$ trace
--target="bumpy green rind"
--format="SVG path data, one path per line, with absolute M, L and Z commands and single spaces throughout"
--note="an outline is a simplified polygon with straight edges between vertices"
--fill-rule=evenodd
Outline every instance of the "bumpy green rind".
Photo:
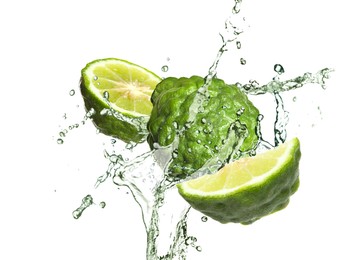
M 98 130 L 102 133 L 119 139 L 127 143 L 133 142 L 136 143 L 140 143 L 145 141 L 148 135 L 147 128 L 147 124 L 150 116 L 139 117 L 141 118 L 135 118 L 129 114 L 122 113 L 122 116 L 126 117 L 128 120 L 125 121 L 121 120 L 110 114 L 100 114 L 103 109 L 110 109 L 109 105 L 105 102 L 103 98 L 96 95 L 89 90 L 89 86 L 91 81 L 85 73 L 88 67 L 95 63 L 102 61 L 111 60 L 117 60 L 122 61 L 139 67 L 141 67 L 137 65 L 127 61 L 114 58 L 107 58 L 93 61 L 87 64 L 81 71 L 80 86 L 81 93 L 83 97 L 86 113 L 91 109 L 95 109 L 95 114 L 91 118 L 94 124 Z M 158 76 L 144 68 L 143 69 L 159 78 Z M 136 120 L 136 124 L 128 123 L 132 120 Z
M 173 176 L 182 177 L 188 176 L 197 170 L 218 153 L 227 137 L 230 126 L 239 119 L 241 123 L 245 125 L 248 130 L 248 134 L 241 147 L 242 152 L 248 150 L 254 147 L 258 140 L 256 132 L 258 111 L 245 94 L 240 91 L 238 87 L 226 84 L 223 80 L 217 79 L 213 79 L 209 87 L 210 99 L 203 104 L 204 110 L 196 115 L 193 123 L 190 128 L 185 127 L 189 117 L 189 110 L 194 99 L 198 89 L 204 84 L 204 78 L 197 76 L 193 76 L 189 78 L 167 78 L 160 82 L 155 89 L 152 95 L 151 100 L 153 104 L 153 110 L 148 125 L 149 134 L 148 141 L 151 147 L 156 143 L 164 147 L 169 145 L 173 142 L 178 131 L 183 131 L 179 138 L 179 143 L 176 155 L 168 168 L 169 173 Z M 244 108 L 244 112 L 238 117 L 238 111 Z
M 251 187 L 244 190 L 240 189 L 224 196 L 203 196 L 188 194 L 186 192 L 180 184 L 177 186 L 180 193 L 185 200 L 195 209 L 217 221 L 224 223 L 234 222 L 235 223 L 250 224 L 263 217 L 285 208 L 289 202 L 290 196 L 296 192 L 299 186 L 299 165 L 301 153 L 298 139 L 295 139 L 296 145 L 293 146 L 292 155 L 285 163 L 282 169 L 275 174 Z

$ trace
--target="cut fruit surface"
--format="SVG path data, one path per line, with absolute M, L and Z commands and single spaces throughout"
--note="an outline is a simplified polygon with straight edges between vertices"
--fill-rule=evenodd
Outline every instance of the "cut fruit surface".
M 211 175 L 205 175 L 198 178 L 181 183 L 177 185 L 179 192 L 184 199 L 189 202 L 192 207 L 200 211 L 204 214 L 223 223 L 232 222 L 239 222 L 245 224 L 249 224 L 264 216 L 284 208 L 289 203 L 289 198 L 297 189 L 299 185 L 299 162 L 301 157 L 299 140 L 296 138 L 295 138 L 273 149 L 257 155 L 253 157 L 242 158 L 226 165 L 216 173 Z
M 81 82 L 80 86 L 87 110 L 94 109 L 95 113 L 92 117 L 95 124 L 102 133 L 113 136 L 127 142 L 140 142 L 144 141 L 147 134 L 146 125 L 152 110 L 152 104 L 150 100 L 153 91 L 156 86 L 162 79 L 152 72 L 140 66 L 124 60 L 112 58 L 98 60 L 88 63 L 81 73 Z

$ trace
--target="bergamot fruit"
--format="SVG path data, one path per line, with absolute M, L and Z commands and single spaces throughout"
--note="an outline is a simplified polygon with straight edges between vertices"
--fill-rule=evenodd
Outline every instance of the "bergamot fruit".
M 120 139 L 126 142 L 134 142 L 136 143 L 145 141 L 147 136 L 147 124 L 152 108 L 152 104 L 150 98 L 155 87 L 162 79 L 152 72 L 140 66 L 125 60 L 113 58 L 95 60 L 87 64 L 81 71 L 81 81 L 80 88 L 84 100 L 86 111 L 95 111 L 91 118 L 100 132 Z
M 152 148 L 165 147 L 170 147 L 172 155 L 166 167 L 167 174 L 181 178 L 189 176 L 212 160 L 219 160 L 217 168 L 226 164 L 229 156 L 235 158 L 241 152 L 249 151 L 255 147 L 258 141 L 257 128 L 259 111 L 248 98 L 236 85 L 228 85 L 223 80 L 214 78 L 208 87 L 207 96 L 197 107 L 193 103 L 199 93 L 199 89 L 204 86 L 205 80 L 197 75 L 189 78 L 166 78 L 157 85 L 151 97 L 153 108 L 148 125 L 149 134 L 148 141 Z M 238 151 L 234 151 L 234 145 L 240 146 Z M 165 156 L 158 153 L 158 157 Z M 193 107 L 197 108 L 194 112 Z
M 186 201 L 194 208 L 206 215 L 222 223 L 232 222 L 246 224 L 250 224 L 264 216 L 273 213 L 286 207 L 289 202 L 290 196 L 298 189 L 299 183 L 299 163 L 301 155 L 300 148 L 300 144 L 298 138 L 293 139 L 275 148 L 252 157 L 245 157 L 235 161 L 226 165 L 216 173 L 211 175 L 205 175 L 201 177 L 181 183 L 177 185 L 179 192 Z

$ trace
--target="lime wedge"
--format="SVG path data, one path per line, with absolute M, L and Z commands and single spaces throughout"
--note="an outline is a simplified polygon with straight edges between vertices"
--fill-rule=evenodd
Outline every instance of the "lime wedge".
M 211 175 L 205 175 L 198 178 L 181 183 L 177 185 L 180 194 L 191 206 L 206 215 L 222 223 L 234 222 L 236 223 L 249 224 L 257 220 L 262 217 L 284 208 L 289 202 L 289 197 L 298 189 L 299 183 L 299 163 L 301 155 L 300 148 L 300 144 L 298 138 L 293 139 L 273 149 L 257 155 L 253 157 L 242 158 L 226 165 L 216 173 Z
M 81 82 L 80 87 L 84 100 L 86 111 L 94 111 L 92 118 L 95 125 L 102 133 L 118 138 L 126 142 L 141 142 L 145 140 L 147 136 L 147 123 L 152 110 L 152 104 L 150 100 L 153 91 L 156 86 L 162 79 L 152 72 L 140 66 L 124 60 L 113 58 L 94 60 L 88 64 L 81 70 Z

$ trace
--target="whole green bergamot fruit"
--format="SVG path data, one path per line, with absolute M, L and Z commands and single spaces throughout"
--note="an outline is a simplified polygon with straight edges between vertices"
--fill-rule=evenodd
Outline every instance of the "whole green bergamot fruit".
M 202 99 L 201 104 L 196 106 L 192 103 L 199 94 L 198 90 L 205 84 L 204 78 L 197 76 L 187 77 L 178 78 L 170 77 L 165 79 L 158 84 L 151 96 L 153 107 L 148 125 L 149 134 L 148 143 L 152 148 L 163 147 L 170 147 L 172 155 L 166 170 L 170 176 L 182 178 L 189 176 L 199 169 L 225 149 L 228 149 L 228 142 L 235 143 L 241 139 L 239 153 L 253 149 L 258 142 L 257 129 L 259 111 L 248 98 L 236 85 L 228 85 L 223 80 L 215 78 L 209 84 L 206 98 Z M 244 135 L 228 134 L 233 127 L 238 125 L 238 121 L 240 126 L 246 130 Z

